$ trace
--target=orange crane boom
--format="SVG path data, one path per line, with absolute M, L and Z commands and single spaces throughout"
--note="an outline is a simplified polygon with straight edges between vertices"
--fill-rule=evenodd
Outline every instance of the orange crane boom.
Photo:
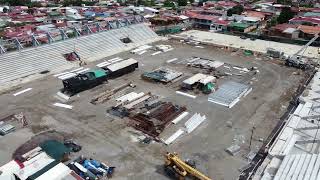
M 206 176 L 202 173 L 197 170 L 186 163 L 178 157 L 177 153 L 171 153 L 167 152 L 165 156 L 166 158 L 165 162 L 165 166 L 166 168 L 170 167 L 173 168 L 174 172 L 180 176 L 178 177 L 185 177 L 188 175 L 190 175 L 197 178 L 201 180 L 211 180 L 210 178 Z

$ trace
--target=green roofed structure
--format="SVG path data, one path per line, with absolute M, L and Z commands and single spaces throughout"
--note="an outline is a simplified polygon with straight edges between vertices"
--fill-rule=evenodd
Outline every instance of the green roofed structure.
M 233 22 L 232 22 L 227 26 L 233 30 L 237 31 L 244 32 L 246 28 L 247 29 L 249 26 L 250 28 L 250 25 L 245 23 Z
M 67 155 L 72 151 L 68 148 L 62 143 L 55 140 L 49 140 L 44 142 L 43 142 L 40 146 L 44 152 L 46 152 L 49 156 L 58 161 L 62 161 L 66 156 Z

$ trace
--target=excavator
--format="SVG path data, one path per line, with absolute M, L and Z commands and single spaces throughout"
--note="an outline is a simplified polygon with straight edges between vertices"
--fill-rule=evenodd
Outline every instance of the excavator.
M 179 158 L 177 153 L 171 153 L 167 152 L 165 155 L 165 172 L 166 172 L 168 176 L 173 177 L 179 180 L 183 180 L 187 177 L 192 177 L 196 179 L 203 180 L 211 180 L 211 179 L 202 173 L 195 169 L 195 163 L 190 162 L 192 161 L 186 162 L 184 161 Z

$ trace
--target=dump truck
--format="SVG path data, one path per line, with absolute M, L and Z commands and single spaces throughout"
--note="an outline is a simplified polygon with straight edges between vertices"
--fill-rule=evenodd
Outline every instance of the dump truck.
M 191 177 L 195 178 L 199 180 L 211 180 L 211 179 L 199 171 L 195 168 L 195 163 L 191 161 L 184 161 L 179 158 L 177 153 L 173 153 L 167 152 L 165 155 L 165 162 L 164 169 L 166 174 L 170 177 L 177 179 L 184 179 L 187 177 Z
M 64 88 L 62 89 L 62 93 L 72 96 L 78 93 L 89 89 L 99 85 L 107 81 L 108 76 L 106 71 L 101 69 L 95 69 L 97 70 L 86 71 L 88 72 L 81 73 L 73 77 L 63 80 L 63 84 Z

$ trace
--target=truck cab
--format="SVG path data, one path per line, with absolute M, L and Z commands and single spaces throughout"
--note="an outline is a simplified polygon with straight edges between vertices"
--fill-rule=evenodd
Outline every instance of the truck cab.
M 305 70 L 310 68 L 311 66 L 311 65 L 307 63 L 306 59 L 298 55 L 299 56 L 294 56 L 290 57 L 287 59 L 286 60 L 285 64 L 290 67 L 294 67 Z
M 64 87 L 62 91 L 63 93 L 67 92 L 66 93 L 71 96 L 83 91 L 87 90 L 103 83 L 106 81 L 107 81 L 107 75 L 106 71 L 102 70 L 93 70 L 91 71 L 85 72 L 77 75 L 68 79 L 64 80 L 63 81 L 63 85 Z

